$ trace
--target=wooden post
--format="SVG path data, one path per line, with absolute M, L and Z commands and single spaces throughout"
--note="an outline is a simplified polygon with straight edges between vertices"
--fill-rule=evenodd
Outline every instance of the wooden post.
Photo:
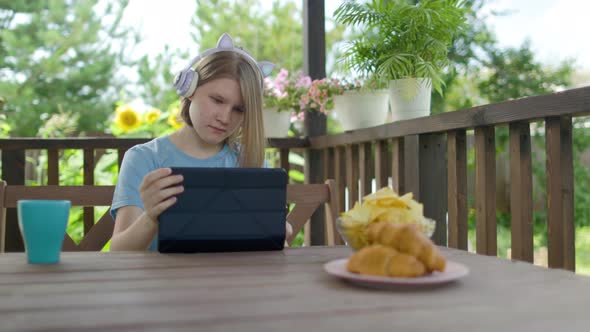
M 387 168 L 388 151 L 387 140 L 380 140 L 375 142 L 375 173 L 376 189 L 378 190 L 388 185 Z
M 572 118 L 565 116 L 560 118 L 546 118 L 547 183 L 548 239 L 548 266 L 552 268 L 562 268 L 573 271 L 575 270 L 575 247 L 574 242 L 575 232 L 574 228 L 573 173 Z
M 83 149 L 83 165 L 84 185 L 94 186 L 94 178 L 95 158 L 94 149 Z M 84 235 L 87 235 L 90 230 L 94 224 L 94 207 L 84 207 L 83 209 Z
M 404 174 L 405 172 L 404 185 L 405 193 L 412 192 L 415 200 L 420 200 L 419 169 L 419 139 L 418 135 L 409 135 L 404 138 Z
M 448 218 L 448 246 L 464 250 L 468 250 L 468 206 L 467 171 L 466 134 L 466 130 L 458 130 L 447 133 L 447 162 L 448 168 L 447 172 Z
M 7 182 L 8 185 L 25 185 L 25 150 L 2 150 L 2 174 L 3 180 Z M 18 225 L 17 212 L 15 208 L 6 208 L 5 229 L 6 234 L 0 234 L 5 236 L 5 252 L 20 252 L 24 251 L 24 245 Z
M 510 201 L 511 223 L 511 248 L 512 246 L 511 258 L 530 262 L 534 262 L 533 224 L 533 196 L 532 173 L 532 157 L 531 148 L 530 127 L 528 122 L 517 122 L 509 124 L 510 132 Z
M 338 198 L 338 206 L 340 210 L 339 212 L 343 212 L 346 208 L 345 196 L 346 182 L 346 173 L 345 154 L 344 147 L 334 147 L 334 163 L 335 167 L 334 174 L 334 178 L 336 182 L 336 187 Z
M 495 148 L 495 129 L 492 125 L 485 127 L 476 127 L 475 132 L 476 177 L 475 181 L 476 215 L 476 249 L 477 253 L 486 255 L 497 256 L 496 203 L 496 181 Z
M 405 170 L 404 143 L 404 137 L 400 137 L 392 139 L 392 185 L 394 190 L 400 195 L 405 194 L 405 176 L 404 178 Z
M 324 0 L 303 0 L 304 38 L 303 53 L 304 59 L 304 71 L 313 79 L 320 79 L 325 77 L 325 7 Z M 305 154 L 305 177 L 306 183 L 323 183 L 323 156 L 321 151 L 317 150 L 306 149 Z M 320 136 L 326 134 L 326 115 L 317 111 L 305 113 L 304 130 L 308 137 Z M 323 207 L 317 209 L 310 219 L 310 239 L 311 245 L 323 245 L 325 242 L 325 229 L 324 224 L 325 212 Z
M 446 246 L 447 244 L 447 225 L 446 221 L 447 205 L 447 185 L 446 138 L 444 134 L 423 134 L 419 136 L 419 174 L 420 200 L 423 204 L 424 208 L 424 216 L 436 220 L 436 228 L 432 238 L 436 244 Z
M 361 143 L 358 148 L 359 158 L 359 172 L 360 184 L 359 189 L 361 197 L 368 195 L 372 192 L 372 179 L 371 174 L 372 162 L 372 143 Z

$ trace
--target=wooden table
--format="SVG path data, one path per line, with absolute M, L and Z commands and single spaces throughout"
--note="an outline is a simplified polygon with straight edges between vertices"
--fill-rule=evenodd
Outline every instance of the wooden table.
M 60 264 L 52 266 L 35 266 L 26 264 L 24 254 L 0 254 L 0 330 L 21 331 L 92 331 L 96 330 L 121 331 L 264 331 L 569 331 L 588 331 L 590 327 L 590 278 L 559 270 L 550 270 L 524 263 L 477 255 L 450 249 L 442 249 L 447 258 L 467 265 L 471 271 L 467 277 L 443 287 L 420 289 L 374 290 L 356 287 L 332 277 L 323 271 L 323 263 L 346 256 L 351 252 L 345 247 L 312 247 L 288 249 L 282 252 L 169 255 L 154 253 L 64 253 Z

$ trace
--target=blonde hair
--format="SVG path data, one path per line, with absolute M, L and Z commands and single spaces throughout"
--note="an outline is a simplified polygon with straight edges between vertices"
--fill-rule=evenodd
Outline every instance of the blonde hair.
M 238 162 L 240 167 L 262 167 L 264 160 L 264 152 L 266 145 L 262 113 L 263 94 L 262 87 L 263 77 L 257 65 L 239 53 L 228 51 L 223 51 L 208 55 L 198 62 L 195 69 L 199 76 L 197 88 L 209 81 L 224 77 L 234 79 L 239 82 L 244 109 L 244 119 L 242 125 L 225 142 L 239 154 Z M 189 112 L 191 102 L 187 97 L 181 99 L 181 110 L 180 115 L 186 124 L 192 127 Z

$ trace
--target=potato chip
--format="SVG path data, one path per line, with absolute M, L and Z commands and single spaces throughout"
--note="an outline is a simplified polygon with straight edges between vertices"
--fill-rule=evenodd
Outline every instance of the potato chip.
M 369 202 L 374 200 L 385 199 L 395 198 L 399 198 L 399 195 L 393 191 L 390 187 L 385 187 L 373 193 L 365 196 L 363 198 L 364 203 L 365 202 Z
M 412 193 L 408 193 L 399 198 L 408 206 L 409 210 L 415 211 L 414 213 L 419 216 L 423 217 L 423 205 L 413 200 L 413 195 Z
M 400 223 L 414 223 L 418 221 L 417 217 L 409 210 L 405 209 L 389 209 L 384 213 L 379 216 L 375 221 L 376 222 L 383 221 L 387 222 Z
M 368 223 L 372 220 L 371 215 L 371 209 L 369 206 L 360 204 L 357 201 L 352 209 L 342 214 L 360 223 L 364 223 L 364 224 Z
M 401 200 L 399 196 L 389 187 L 385 187 L 372 194 L 363 197 L 363 202 L 367 204 L 387 208 L 393 208 L 391 207 L 400 208 L 407 208 L 408 206 L 405 201 Z
M 377 206 L 388 208 L 402 208 L 400 209 L 408 208 L 408 205 L 403 201 L 397 198 L 392 198 L 390 199 L 380 199 L 375 201 Z
M 396 223 L 416 223 L 420 228 L 424 221 L 423 210 L 423 205 L 415 201 L 411 192 L 400 196 L 389 187 L 384 187 L 374 193 L 364 196 L 361 202 L 356 202 L 353 208 L 343 213 L 340 219 L 340 224 L 343 234 L 352 248 L 356 250 L 360 249 L 368 244 L 366 229 L 369 224 L 382 221 Z

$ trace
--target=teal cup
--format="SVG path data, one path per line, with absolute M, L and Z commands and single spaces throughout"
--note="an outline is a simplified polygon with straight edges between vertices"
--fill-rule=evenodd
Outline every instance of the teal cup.
M 54 264 L 60 262 L 60 256 L 69 216 L 71 202 L 67 200 L 19 200 L 17 204 L 18 218 L 20 230 L 23 237 L 27 259 L 30 264 Z

